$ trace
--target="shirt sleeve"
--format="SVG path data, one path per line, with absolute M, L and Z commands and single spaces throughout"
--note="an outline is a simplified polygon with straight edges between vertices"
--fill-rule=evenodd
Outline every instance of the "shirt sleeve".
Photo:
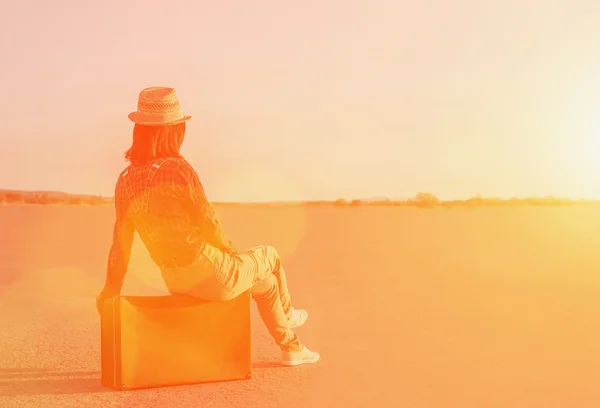
M 196 172 L 191 167 L 188 176 L 188 186 L 186 190 L 187 196 L 185 198 L 189 200 L 189 209 L 194 221 L 205 237 L 206 242 L 223 251 L 230 254 L 237 252 L 237 250 L 229 238 L 225 234 L 212 206 L 208 201 L 202 185 Z
M 118 182 L 115 191 L 115 202 L 116 218 L 113 231 L 113 238 L 108 260 L 107 273 L 105 285 L 103 292 L 111 294 L 119 294 L 121 290 L 126 272 L 129 264 L 131 250 L 135 229 L 133 224 L 127 215 L 126 205 L 123 201 L 124 198 L 121 189 L 121 184 Z

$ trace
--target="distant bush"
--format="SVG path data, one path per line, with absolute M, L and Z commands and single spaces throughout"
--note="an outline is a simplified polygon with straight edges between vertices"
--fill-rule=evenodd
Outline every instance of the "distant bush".
M 38 197 L 37 203 L 40 204 L 45 205 L 52 204 L 52 201 L 50 197 L 46 194 L 43 194 L 39 196 Z
M 24 202 L 24 197 L 18 192 L 8 191 L 6 191 L 2 193 L 4 203 L 11 204 L 19 204 Z
M 487 198 L 477 195 L 465 200 L 440 200 L 435 194 L 422 192 L 415 195 L 415 197 L 407 200 L 392 200 L 388 199 L 368 200 L 353 199 L 349 201 L 341 198 L 334 201 L 315 201 L 304 203 L 304 205 L 311 206 L 349 206 L 353 207 L 376 206 L 405 206 L 416 207 L 421 209 L 438 208 L 444 208 L 448 209 L 462 207 L 472 208 L 483 207 L 533 206 L 555 206 L 578 205 L 600 205 L 600 201 L 559 199 L 552 196 L 542 197 L 535 197 L 503 199 L 496 197 L 491 197 Z
M 440 200 L 434 195 L 430 193 L 417 193 L 414 199 L 409 199 L 407 204 L 422 208 L 430 208 L 435 207 L 440 205 Z
M 65 204 L 74 205 L 78 205 L 83 203 L 83 200 L 80 198 L 82 197 L 74 196 L 70 196 L 66 198 L 65 203 Z
M 39 202 L 39 198 L 35 195 L 23 195 L 22 198 L 22 202 L 26 204 L 35 204 Z
M 53 204 L 76 205 L 97 205 L 108 204 L 112 202 L 112 199 L 108 199 L 101 196 L 77 195 L 72 195 L 64 193 L 29 192 L 25 191 L 0 190 L 0 204 L 29 204 L 48 205 Z
M 443 201 L 433 194 L 422 192 L 407 200 L 395 200 L 387 199 L 367 200 L 353 199 L 349 201 L 342 198 L 332 201 L 320 200 L 294 204 L 313 207 L 333 206 L 340 207 L 391 206 L 403 206 L 416 207 L 421 209 L 438 208 L 444 208 L 448 209 L 461 207 L 474 208 L 478 207 L 521 206 L 557 206 L 580 205 L 600 205 L 600 201 L 559 199 L 552 196 L 519 198 L 515 197 L 509 199 L 493 198 L 485 198 L 478 195 L 465 200 L 449 200 Z M 0 190 L 0 204 L 29 204 L 48 205 L 52 204 L 71 205 L 99 205 L 110 204 L 114 201 L 112 197 L 104 197 L 97 195 L 76 195 L 63 193 L 45 192 L 34 192 L 7 190 Z M 229 203 L 234 206 L 244 203 Z

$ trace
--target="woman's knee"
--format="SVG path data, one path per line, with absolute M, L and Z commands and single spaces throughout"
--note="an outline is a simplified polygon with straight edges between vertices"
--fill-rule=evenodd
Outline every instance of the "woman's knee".
M 276 276 L 272 275 L 269 275 L 263 279 L 255 284 L 249 291 L 253 297 L 253 298 L 258 299 L 268 297 L 274 293 L 276 293 L 278 289 Z
M 271 246 L 265 246 L 266 255 L 265 253 L 265 255 L 267 259 L 271 262 L 273 266 L 279 266 L 280 260 L 280 256 L 278 252 L 275 247 Z

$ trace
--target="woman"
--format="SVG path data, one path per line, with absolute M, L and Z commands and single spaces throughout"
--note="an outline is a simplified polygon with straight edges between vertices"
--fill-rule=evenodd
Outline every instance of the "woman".
M 145 88 L 139 95 L 137 111 L 128 116 L 134 123 L 133 144 L 124 157 L 131 163 L 119 176 L 115 190 L 116 218 L 108 264 L 106 283 L 99 297 L 119 295 L 128 265 L 133 237 L 136 230 L 160 270 L 168 290 L 173 294 L 185 294 L 209 301 L 228 300 L 248 291 L 255 300 L 261 317 L 273 338 L 282 351 L 282 365 L 295 365 L 318 362 L 320 355 L 302 345 L 292 328 L 303 325 L 308 316 L 306 311 L 292 307 L 285 274 L 276 250 L 269 246 L 261 246 L 240 253 L 224 234 L 212 208 L 208 202 L 198 175 L 179 152 L 184 139 L 186 122 L 191 116 L 182 115 L 175 89 L 162 87 Z

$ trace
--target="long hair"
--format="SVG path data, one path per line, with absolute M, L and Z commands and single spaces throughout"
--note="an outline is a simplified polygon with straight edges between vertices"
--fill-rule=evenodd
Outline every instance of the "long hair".
M 160 158 L 182 158 L 180 149 L 184 139 L 186 127 L 185 121 L 179 124 L 164 126 L 150 126 L 135 124 L 133 131 L 133 141 L 131 146 L 125 153 L 125 159 L 134 165 L 142 165 L 150 163 Z

